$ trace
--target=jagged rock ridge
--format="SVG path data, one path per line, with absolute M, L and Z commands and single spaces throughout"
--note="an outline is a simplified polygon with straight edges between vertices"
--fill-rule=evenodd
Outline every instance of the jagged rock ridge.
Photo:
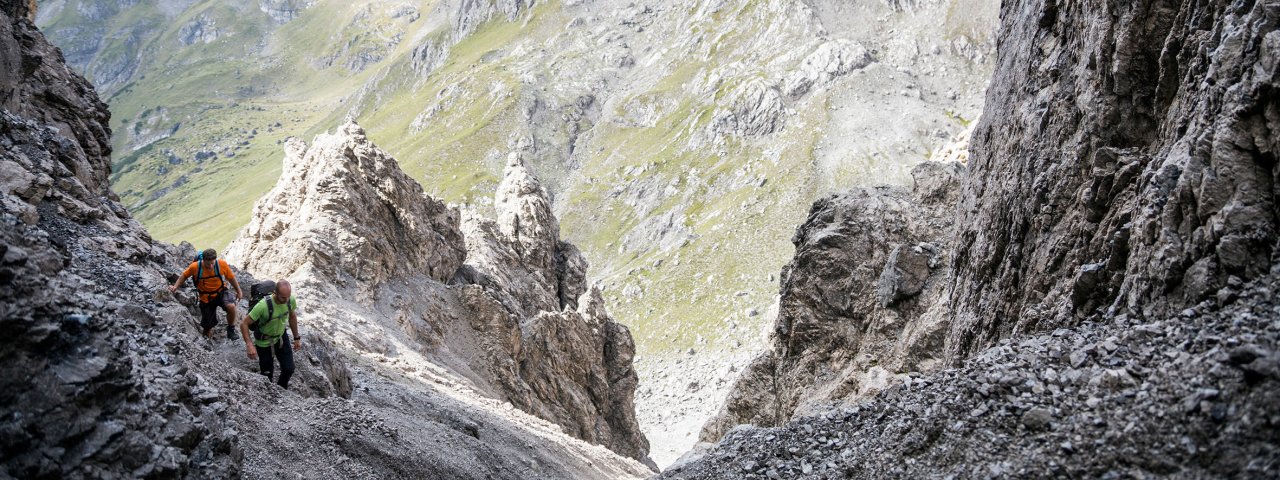
M 457 212 L 425 194 L 420 185 L 401 172 L 396 160 L 372 144 L 357 125 L 348 122 L 333 135 L 319 135 L 310 147 L 295 138 L 287 143 L 283 171 L 275 189 L 256 204 L 254 219 L 229 249 L 227 255 L 243 259 L 246 269 L 262 275 L 281 276 L 298 271 L 304 265 L 315 270 L 314 274 L 341 284 L 377 286 L 395 277 L 421 272 L 438 282 L 451 279 L 465 256 Z
M 288 143 L 281 180 L 256 206 L 252 221 L 228 249 L 227 255 L 245 259 L 246 269 L 275 278 L 287 278 L 328 310 L 307 318 L 357 352 L 383 356 L 415 355 L 469 380 L 472 388 L 560 425 L 569 434 L 637 459 L 645 459 L 649 447 L 636 424 L 632 399 L 637 380 L 631 362 L 635 349 L 628 329 L 609 318 L 598 290 L 586 287 L 586 262 L 572 245 L 559 241 L 559 231 L 545 190 L 514 153 L 496 194 L 497 222 L 468 213 L 460 224 L 460 212 L 423 193 L 420 185 L 402 173 L 395 160 L 371 143 L 359 126 L 349 121 L 332 134 L 319 135 L 309 147 L 296 139 Z M 388 342 L 385 336 L 405 339 L 402 348 Z

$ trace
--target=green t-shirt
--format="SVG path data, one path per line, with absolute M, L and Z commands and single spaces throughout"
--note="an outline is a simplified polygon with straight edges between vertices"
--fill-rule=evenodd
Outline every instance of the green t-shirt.
M 288 323 L 290 311 L 297 312 L 297 305 L 295 297 L 291 296 L 285 304 L 275 302 L 275 296 L 271 295 L 257 303 L 249 313 L 254 322 L 260 325 L 259 332 L 266 338 L 260 339 L 255 339 L 255 345 L 261 347 L 267 347 L 273 344 L 285 333 Z M 268 302 L 273 303 L 271 309 L 272 318 L 268 319 Z

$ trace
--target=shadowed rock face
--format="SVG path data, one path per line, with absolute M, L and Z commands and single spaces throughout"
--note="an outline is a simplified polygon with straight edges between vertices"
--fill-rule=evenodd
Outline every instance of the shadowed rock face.
M 964 167 L 960 164 L 927 162 L 914 169 L 915 188 L 888 187 L 866 188 L 835 195 L 814 203 L 808 218 L 793 237 L 797 255 L 783 270 L 780 304 L 770 349 L 751 363 L 738 380 L 720 413 L 706 424 L 701 434 L 702 441 L 715 441 L 736 424 L 776 426 L 798 416 L 825 410 L 832 402 L 849 401 L 879 391 L 900 379 L 899 373 L 930 368 L 938 363 L 947 324 L 934 307 L 945 294 L 949 253 L 944 247 L 952 229 L 952 205 Z
M 109 113 L 87 82 L 67 68 L 60 53 L 30 23 L 27 0 L 0 2 L 0 262 L 0 414 L 5 424 L 0 435 L 0 473 L 17 478 L 187 476 L 227 477 L 237 475 L 240 450 L 234 435 L 223 430 L 226 420 L 200 397 L 211 398 L 209 385 L 188 370 L 175 345 L 174 330 L 163 325 L 162 318 L 190 318 L 185 309 L 155 292 L 164 286 L 163 273 L 174 259 L 175 249 L 155 243 L 118 203 L 109 188 Z
M 496 221 L 467 210 L 464 214 L 423 193 L 421 186 L 402 172 L 395 160 L 369 141 L 359 126 L 349 121 L 332 134 L 320 134 L 309 147 L 296 140 L 287 143 L 284 171 L 275 189 L 256 204 L 254 218 L 229 248 L 226 255 L 244 259 L 246 269 L 271 278 L 288 278 L 323 310 L 311 312 L 306 320 L 332 333 L 355 354 L 394 355 L 387 338 L 407 338 L 408 348 L 473 383 L 479 391 L 559 425 L 568 434 L 636 459 L 646 459 L 649 447 L 636 422 L 633 399 L 638 377 L 632 367 L 634 348 L 630 332 L 607 315 L 599 291 L 586 284 L 587 263 L 574 246 L 559 240 L 559 231 L 546 190 L 514 152 L 495 195 Z
M 1274 265 L 1279 224 L 1276 151 L 1280 151 L 1280 106 L 1276 92 L 1280 44 L 1275 7 L 1264 2 L 1237 3 L 1217 1 L 1193 5 L 1154 1 L 1116 2 L 1008 2 L 1002 11 L 1001 49 L 984 116 L 973 135 L 971 172 L 960 201 L 955 262 L 954 319 L 946 353 L 956 362 L 1011 334 L 1072 325 L 1097 314 L 1167 315 L 1208 298 L 1230 283 L 1256 278 Z
M 240 474 L 243 453 L 235 430 L 244 419 L 229 410 L 229 402 L 256 410 L 258 397 L 227 399 L 214 372 L 258 378 L 247 369 L 211 369 L 203 342 L 197 342 L 194 296 L 184 290 L 171 296 L 168 275 L 185 267 L 195 251 L 155 242 L 119 203 L 110 186 L 109 112 L 87 81 L 70 71 L 59 52 L 30 24 L 26 1 L 0 3 L 0 225 L 0 363 L 0 414 L 7 422 L 0 436 L 0 474 L 21 478 L 96 477 L 234 477 Z M 316 397 L 350 394 L 350 381 L 344 361 L 318 335 L 300 358 L 294 390 Z

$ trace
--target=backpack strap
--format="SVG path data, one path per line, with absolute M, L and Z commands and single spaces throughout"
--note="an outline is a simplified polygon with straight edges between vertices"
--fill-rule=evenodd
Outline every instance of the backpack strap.
M 261 328 L 261 324 L 274 320 L 274 293 L 261 300 L 266 302 L 268 315 L 267 315 L 265 320 L 255 320 L 254 325 L 257 328 Z M 292 296 L 286 300 L 286 308 L 289 313 L 292 313 L 293 301 Z M 277 337 L 272 341 L 272 345 L 281 338 L 283 337 L 283 333 L 281 336 Z
M 224 260 L 220 259 L 215 260 L 214 270 L 215 276 L 203 277 L 203 252 L 197 256 L 197 264 L 198 266 L 196 279 L 194 281 L 197 291 L 210 294 L 220 292 L 226 288 L 226 282 L 223 276 L 221 267 L 224 263 Z M 205 292 L 200 289 L 200 281 L 206 278 L 213 278 L 215 277 L 219 279 L 220 286 L 215 292 Z
M 216 259 L 214 267 L 215 273 L 221 284 L 224 289 L 226 285 L 225 279 L 223 277 L 222 265 L 226 264 L 224 259 Z
M 268 309 L 267 321 L 274 319 L 274 295 L 270 295 L 264 299 L 267 303 L 267 311 Z M 293 301 L 292 296 L 286 300 L 286 308 L 288 313 L 292 313 Z

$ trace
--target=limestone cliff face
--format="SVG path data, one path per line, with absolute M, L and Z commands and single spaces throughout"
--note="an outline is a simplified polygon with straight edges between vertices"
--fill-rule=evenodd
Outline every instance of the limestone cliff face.
M 946 353 L 956 362 L 1008 335 L 1071 325 L 1097 314 L 1166 315 L 1215 296 L 1222 288 L 1260 276 L 1276 262 L 1279 187 L 1276 155 L 1280 148 L 1280 99 L 1277 95 L 1280 43 L 1274 6 L 1263 3 L 1210 2 L 1196 5 L 1150 1 L 1114 2 L 1007 2 L 1002 11 L 1001 46 L 984 116 L 973 136 L 971 170 L 959 207 L 952 324 Z
M 395 277 L 421 272 L 437 281 L 448 281 L 461 265 L 465 253 L 457 211 L 426 195 L 420 185 L 402 172 L 393 157 L 372 144 L 359 126 L 348 122 L 333 134 L 319 135 L 310 147 L 295 138 L 287 143 L 282 175 L 275 188 L 256 204 L 253 219 L 240 237 L 227 248 L 228 257 L 243 259 L 245 269 L 269 277 L 287 277 L 305 266 L 324 279 L 346 285 L 377 286 Z
M 275 189 L 256 204 L 254 218 L 228 249 L 227 255 L 243 259 L 247 269 L 261 276 L 292 279 L 296 291 L 320 307 L 304 313 L 306 321 L 331 334 L 351 353 L 385 359 L 409 355 L 466 380 L 479 394 L 505 402 L 559 425 L 566 433 L 636 459 L 645 459 L 649 448 L 636 423 L 632 401 L 637 380 L 632 364 L 634 348 L 629 330 L 609 317 L 598 289 L 587 287 L 585 261 L 575 247 L 562 241 L 546 190 L 515 153 L 495 196 L 497 221 L 468 210 L 464 213 L 429 196 L 400 170 L 396 161 L 369 141 L 360 127 L 348 122 L 332 134 L 319 135 L 309 147 L 296 140 L 287 143 L 284 171 Z

